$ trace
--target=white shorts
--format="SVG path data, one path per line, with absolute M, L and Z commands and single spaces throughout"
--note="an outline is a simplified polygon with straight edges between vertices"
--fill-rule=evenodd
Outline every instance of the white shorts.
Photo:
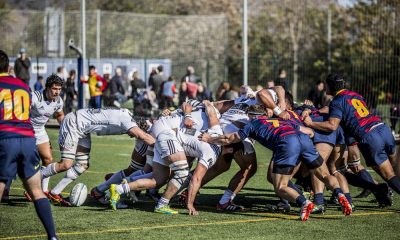
M 155 145 L 154 146 L 154 156 L 153 161 L 165 166 L 169 166 L 169 162 L 167 160 L 163 160 L 167 157 L 175 153 L 180 152 L 184 152 L 184 150 L 177 138 L 176 136 L 176 132 L 172 129 L 168 129 L 158 134 Z
M 75 155 L 78 145 L 89 149 L 91 148 L 91 141 L 90 134 L 84 134 L 77 130 L 76 117 L 75 113 L 70 113 L 68 114 L 67 114 L 62 123 L 60 127 L 59 134 L 59 142 L 60 150 L 66 153 L 70 153 Z
M 137 138 L 135 145 L 134 149 L 135 149 L 138 154 L 143 157 L 145 156 L 148 148 L 148 145 L 143 142 L 142 140 L 138 139 Z
M 35 129 L 34 127 L 34 132 L 36 141 L 36 145 L 39 145 L 44 143 L 49 142 L 49 138 L 47 133 L 44 127 L 43 128 Z
M 201 151 L 202 155 L 199 160 L 198 163 L 203 165 L 204 166 L 208 169 L 212 167 L 215 164 L 218 157 L 221 152 L 221 148 L 218 146 L 210 144 L 203 142 L 200 143 L 199 150 Z

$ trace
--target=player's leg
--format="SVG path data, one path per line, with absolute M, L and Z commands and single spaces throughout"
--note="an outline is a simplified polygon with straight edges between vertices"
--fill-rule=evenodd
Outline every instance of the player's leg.
M 42 168 L 44 168 L 46 167 L 53 162 L 53 158 L 51 145 L 49 141 L 42 143 L 37 145 L 38 150 L 40 157 L 42 160 Z M 42 181 L 42 184 L 43 192 L 48 192 L 48 187 L 50 179 L 50 177 L 46 178 L 45 177 Z
M 5 189 L 5 185 L 6 185 L 5 181 L 1 181 L 0 179 L 0 202 L 1 202 L 3 194 Z
M 43 193 L 41 185 L 41 174 L 39 170 L 39 166 L 40 162 L 39 155 L 35 146 L 35 139 L 26 138 L 28 139 L 21 138 L 20 141 L 21 151 L 17 161 L 18 169 L 18 175 L 22 180 L 25 188 L 28 192 L 32 199 L 38 216 L 45 228 L 49 239 L 57 239 L 55 231 L 55 227 L 52 215 L 50 206 L 49 201 L 44 193 Z

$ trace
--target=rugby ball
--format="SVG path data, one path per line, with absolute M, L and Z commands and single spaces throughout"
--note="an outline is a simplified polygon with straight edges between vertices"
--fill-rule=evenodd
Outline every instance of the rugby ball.
M 82 183 L 79 183 L 75 185 L 71 191 L 69 198 L 70 202 L 72 206 L 82 206 L 85 201 L 87 197 L 88 191 L 87 186 Z

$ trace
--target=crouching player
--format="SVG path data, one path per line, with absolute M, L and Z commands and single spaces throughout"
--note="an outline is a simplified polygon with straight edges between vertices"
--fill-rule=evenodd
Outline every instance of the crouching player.
M 343 193 L 336 178 L 330 175 L 326 165 L 314 146 L 309 136 L 302 132 L 313 134 L 310 129 L 294 125 L 289 121 L 281 119 L 271 119 L 265 116 L 265 110 L 260 105 L 255 105 L 248 108 L 249 116 L 252 120 L 243 129 L 231 134 L 215 138 L 209 138 L 211 136 L 204 134 L 201 139 L 213 144 L 226 145 L 232 143 L 241 141 L 249 136 L 254 139 L 264 146 L 273 151 L 273 158 L 274 164 L 272 174 L 274 189 L 279 196 L 292 202 L 296 202 L 301 206 L 300 219 L 306 221 L 314 207 L 314 204 L 288 185 L 292 173 L 300 158 L 301 157 L 303 163 L 323 182 L 337 195 L 344 214 L 349 215 L 353 212 L 350 204 Z

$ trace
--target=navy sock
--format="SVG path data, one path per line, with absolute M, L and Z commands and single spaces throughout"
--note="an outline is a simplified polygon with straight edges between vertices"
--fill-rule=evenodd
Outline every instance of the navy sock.
M 289 201 L 280 197 L 280 202 L 284 203 L 285 204 L 289 204 Z
M 303 206 L 304 204 L 307 200 L 303 195 L 300 195 L 296 198 L 296 202 L 299 206 Z
M 388 185 L 397 193 L 400 194 L 400 178 L 399 178 L 396 176 L 393 177 L 387 181 Z
M 350 193 L 344 193 L 345 196 L 349 203 L 352 204 L 353 202 L 352 203 L 352 198 Z
M 298 193 L 301 195 L 302 195 L 302 192 L 293 182 L 289 180 L 288 183 L 288 187 L 292 188 L 293 189 Z
M 324 203 L 324 197 L 323 193 L 318 193 L 314 194 L 314 203 L 317 205 L 323 205 Z
M 51 237 L 56 237 L 55 228 L 50 205 L 49 200 L 46 198 L 42 198 L 33 202 L 38 216 L 44 226 L 47 233 L 49 239 L 53 238 Z
M 375 184 L 370 174 L 364 169 L 365 170 L 360 171 L 360 173 L 359 174 L 355 174 L 350 172 L 345 172 L 344 175 L 350 185 L 362 188 L 364 188 L 368 189 L 372 191 L 377 191 L 377 184 Z
M 343 190 L 342 192 L 341 188 L 335 188 L 333 191 L 333 195 L 337 197 L 339 194 L 343 194 Z

